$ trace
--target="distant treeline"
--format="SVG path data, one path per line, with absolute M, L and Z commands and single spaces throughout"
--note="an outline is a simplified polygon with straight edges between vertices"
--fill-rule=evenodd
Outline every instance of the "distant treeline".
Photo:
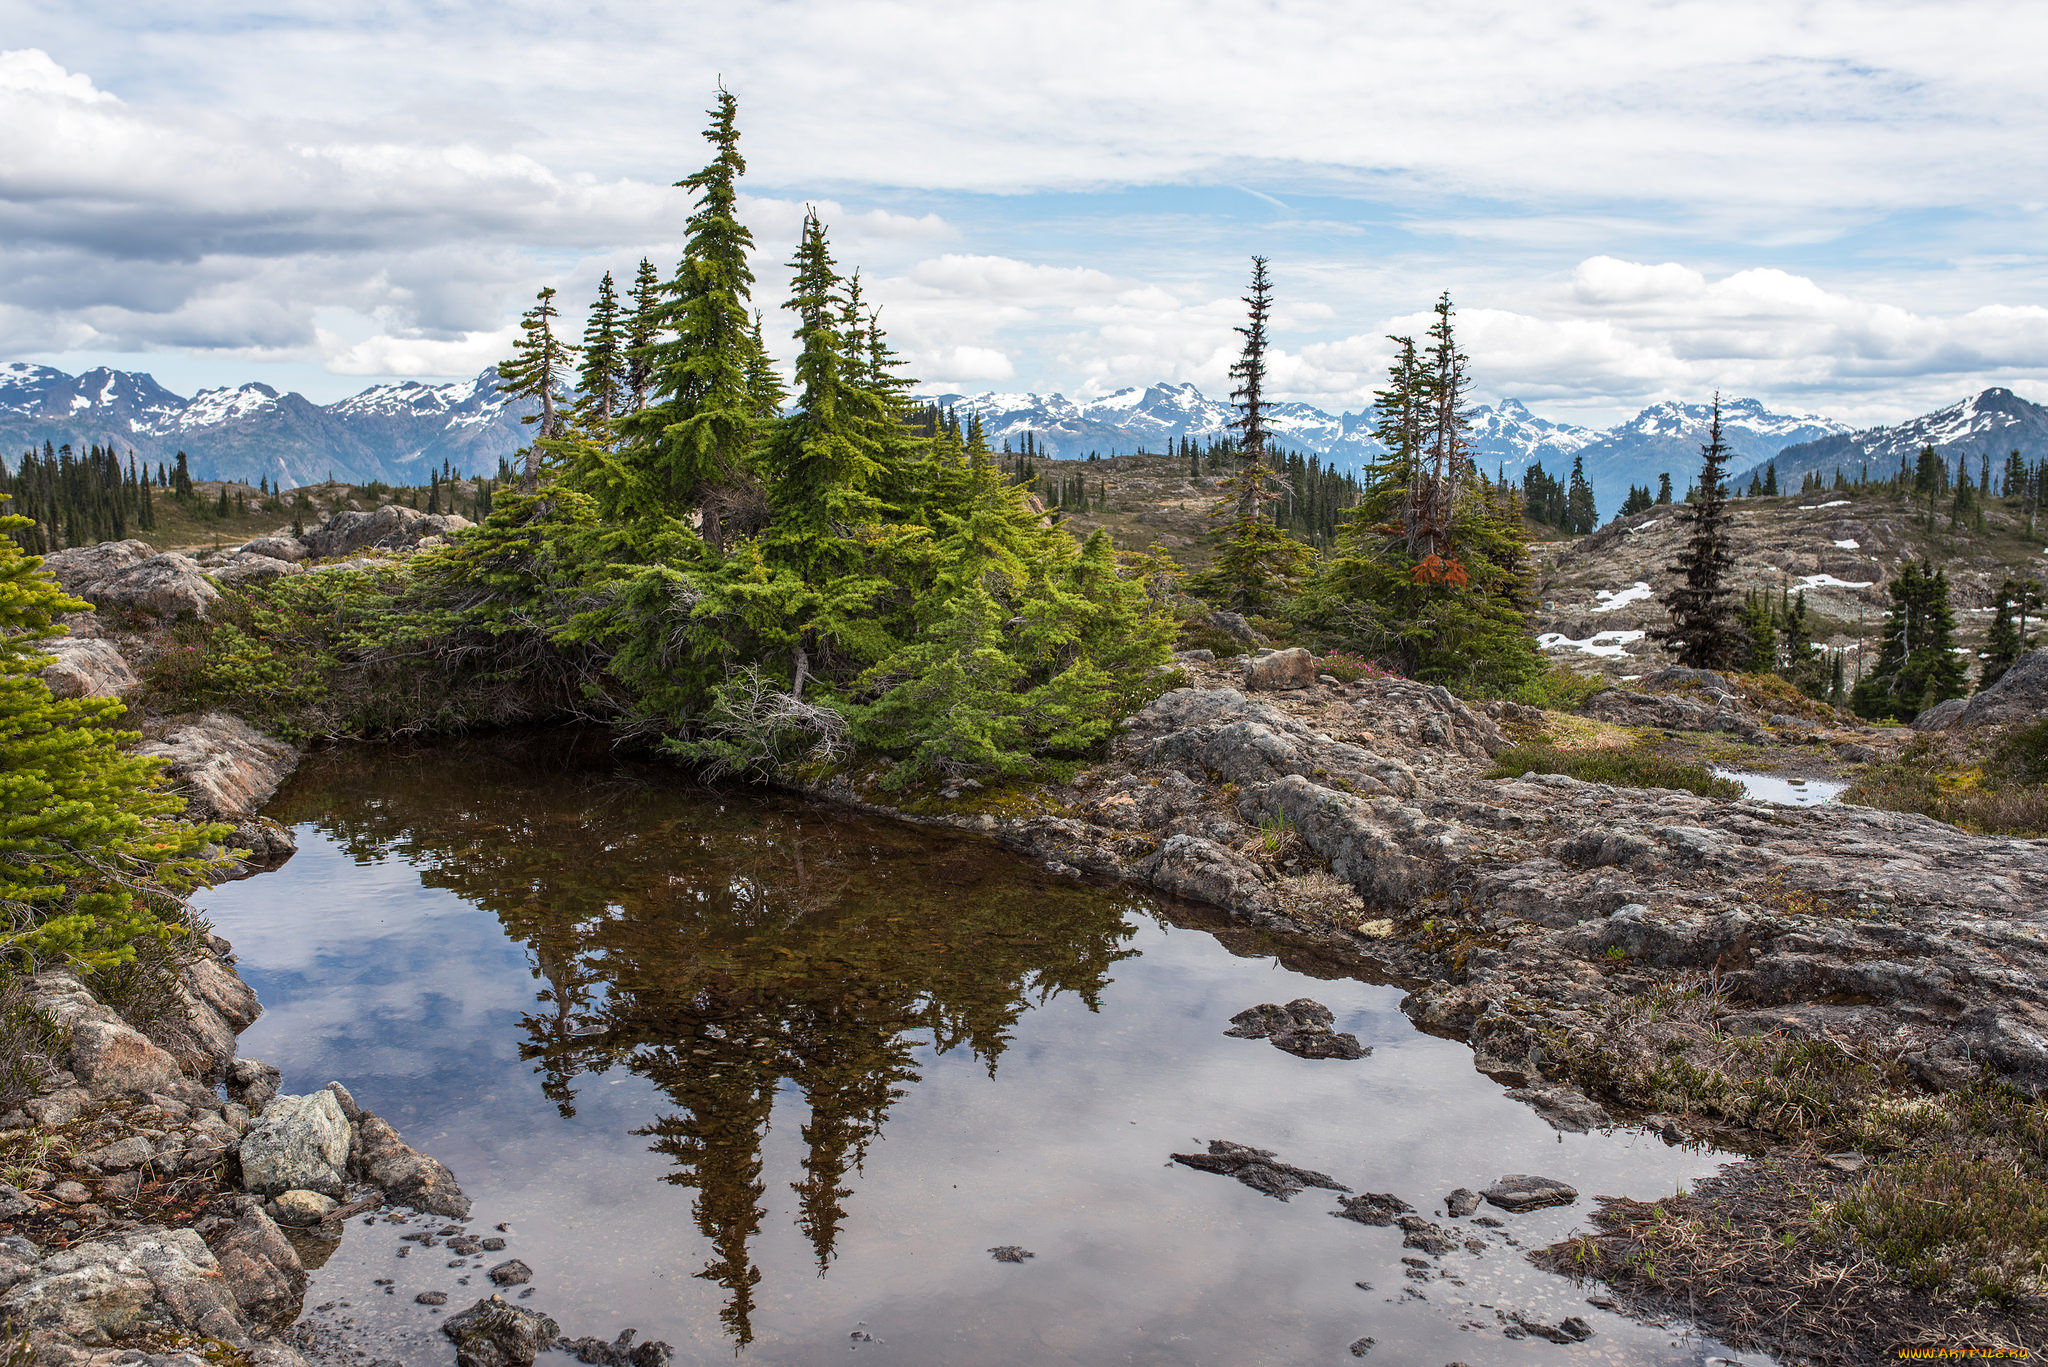
M 151 487 L 163 487 L 144 464 L 138 465 L 131 451 L 124 463 L 113 447 L 90 444 L 81 454 L 68 445 L 53 448 L 47 441 L 42 451 L 26 450 L 11 472 L 0 458 L 0 493 L 8 496 L 5 511 L 29 517 L 34 525 L 16 530 L 12 537 L 27 553 L 40 554 L 65 547 L 126 539 L 131 529 L 150 530 L 157 524 Z M 179 453 L 178 473 L 189 493 L 183 453 Z M 168 479 L 159 465 L 159 478 Z

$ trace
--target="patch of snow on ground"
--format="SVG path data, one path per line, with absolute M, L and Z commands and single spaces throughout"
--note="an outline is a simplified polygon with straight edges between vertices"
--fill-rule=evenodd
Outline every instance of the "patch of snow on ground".
M 1852 539 L 1846 539 L 1844 540 L 1837 540 L 1832 543 L 1835 547 L 1848 550 L 1855 550 L 1860 549 L 1859 541 Z
M 1646 520 L 1629 530 L 1632 532 L 1638 532 L 1647 530 L 1660 524 L 1663 519 L 1659 517 Z
M 1796 587 L 1804 589 L 1825 588 L 1862 589 L 1871 587 L 1874 581 L 1845 581 L 1828 574 L 1823 573 L 1806 576 L 1799 581 Z
M 1585 640 L 1574 640 L 1562 633 L 1544 633 L 1538 637 L 1539 648 L 1546 651 L 1568 647 L 1586 654 L 1607 658 L 1623 658 L 1627 653 L 1624 647 L 1628 644 L 1646 638 L 1645 630 L 1609 630 L 1596 633 Z
M 1850 505 L 1851 500 L 1835 500 L 1816 505 L 1799 505 L 1799 510 L 1806 511 L 1823 509 Z
M 1789 779 L 1775 775 L 1727 769 L 1712 765 L 1711 770 L 1716 776 L 1733 780 L 1741 784 L 1746 798 L 1778 805 L 1815 806 L 1831 801 L 1849 786 L 1844 782 L 1820 779 Z
M 1637 581 L 1630 588 L 1620 591 L 1602 590 L 1596 591 L 1595 596 L 1600 601 L 1590 610 L 1596 613 L 1605 613 L 1617 610 L 1631 603 L 1651 598 L 1651 587 L 1647 582 Z

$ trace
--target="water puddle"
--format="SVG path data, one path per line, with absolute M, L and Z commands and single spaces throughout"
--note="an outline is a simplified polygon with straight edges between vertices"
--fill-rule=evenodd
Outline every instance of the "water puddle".
M 1778 805 L 1799 806 L 1818 806 L 1832 801 L 1850 785 L 1843 781 L 1735 770 L 1710 765 L 1712 773 L 1718 777 L 1734 780 L 1742 786 L 1745 798 Z
M 437 1324 L 490 1290 L 484 1268 L 513 1256 L 533 1268 L 532 1299 L 572 1334 L 667 1339 L 683 1362 L 982 1364 L 1339 1364 L 1366 1337 L 1375 1361 L 1433 1364 L 1765 1362 L 1588 1306 L 1592 1290 L 1531 1268 L 1521 1255 L 1582 1225 L 1595 1192 L 1655 1197 L 1710 1175 L 1724 1156 L 1632 1132 L 1560 1135 L 1473 1068 L 1465 1047 L 1416 1032 L 1398 1010 L 1400 987 L 1353 978 L 1312 949 L 1259 937 L 1207 912 L 1055 877 L 984 844 L 756 794 L 706 794 L 669 769 L 618 764 L 595 740 L 494 741 L 313 758 L 270 810 L 298 830 L 302 852 L 282 870 L 212 891 L 204 905 L 268 1007 L 242 1048 L 281 1067 L 290 1092 L 344 1078 L 360 1101 L 452 1167 L 476 1206 L 468 1229 L 508 1244 L 476 1258 L 402 1239 L 450 1222 L 355 1222 L 312 1277 L 308 1319 L 365 1330 L 374 1356 L 445 1367 L 454 1357 Z M 1362 1192 L 1393 1192 L 1476 1248 L 1425 1258 L 1401 1247 L 1402 1231 L 1335 1218 L 1337 1193 L 1311 1187 L 1286 1201 L 1169 1160 L 1214 1138 L 1255 1145 Z M 1317 999 L 1372 1052 L 1359 1060 L 1301 1058 L 1223 1030 L 1248 1005 Z M 1444 1194 L 1513 1172 L 1560 1178 L 1583 1193 L 1577 1205 L 1515 1215 L 1481 1206 L 1499 1229 L 1443 1215 Z M 1504 1336 L 1502 1314 L 1555 1323 L 1579 1315 L 1594 1333 L 1576 1345 Z

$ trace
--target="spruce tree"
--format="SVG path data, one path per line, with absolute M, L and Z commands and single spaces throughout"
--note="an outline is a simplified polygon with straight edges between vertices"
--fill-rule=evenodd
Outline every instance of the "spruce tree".
M 715 554 L 724 551 L 723 521 L 757 436 L 756 397 L 748 383 L 754 350 L 749 303 L 753 276 L 747 260 L 754 238 L 737 216 L 737 185 L 745 170 L 736 122 L 736 99 L 721 86 L 704 135 L 715 151 L 709 164 L 676 184 L 696 196 L 682 261 L 663 291 L 660 323 L 663 335 L 652 344 L 648 403 L 620 424 L 625 439 L 620 470 L 626 477 L 599 494 L 608 513 L 700 513 L 700 537 Z
M 1702 669 L 1722 669 L 1740 662 L 1743 636 L 1735 621 L 1725 576 L 1734 559 L 1730 543 L 1723 471 L 1730 451 L 1723 440 L 1717 393 L 1713 405 L 1708 442 L 1702 446 L 1703 462 L 1695 494 L 1678 514 L 1689 524 L 1688 540 L 1668 570 L 1683 580 L 1662 598 L 1673 625 L 1654 633 L 1657 639 L 1674 644 L 1681 665 Z
M 655 345 L 661 330 L 662 304 L 661 282 L 657 270 L 647 258 L 642 257 L 629 297 L 631 306 L 625 321 L 623 351 L 626 371 L 627 411 L 636 412 L 645 406 L 650 392 Z
M 1593 492 L 1584 472 L 1582 457 L 1575 454 L 1566 497 L 1566 513 L 1564 529 L 1572 534 L 1584 535 L 1593 531 L 1597 525 L 1597 512 Z
M 161 784 L 162 761 L 123 753 L 140 735 L 116 729 L 126 709 L 118 700 L 101 698 L 55 699 L 40 674 L 52 661 L 40 645 L 64 634 L 56 619 L 89 606 L 64 594 L 36 558 L 23 553 L 13 539 L 27 519 L 0 515 L 0 901 L 11 913 L 0 933 L 0 955 L 9 960 L 106 969 L 133 959 L 138 940 L 182 935 L 182 895 L 225 866 L 211 846 L 227 837 L 226 827 L 190 825 L 174 818 L 185 806 Z
M 1968 693 L 1966 667 L 1953 649 L 1954 622 L 1945 572 L 1908 562 L 1887 587 L 1892 601 L 1880 641 L 1878 662 L 1853 691 L 1852 706 L 1858 715 L 1870 720 L 1910 721 L 1928 708 Z
M 602 278 L 583 333 L 582 360 L 578 375 L 579 398 L 577 415 L 581 426 L 599 443 L 610 443 L 612 423 L 624 411 L 627 359 L 621 312 L 612 276 L 608 271 Z
M 571 349 L 554 335 L 554 321 L 559 315 L 554 303 L 556 290 L 545 286 L 537 293 L 536 304 L 521 317 L 521 337 L 514 344 L 514 356 L 497 367 L 501 391 L 539 402 L 539 412 L 522 416 L 521 423 L 536 426 L 534 438 L 525 449 L 521 483 L 530 490 L 537 486 L 543 444 L 556 438 L 556 404 L 574 358 Z
M 2031 642 L 2026 632 L 2027 616 L 2044 603 L 2040 587 L 2035 581 L 2008 577 L 1997 590 L 1992 619 L 1987 633 L 1985 658 L 1982 665 L 1979 688 L 1989 688 L 2025 653 Z
M 1246 340 L 1230 372 L 1237 385 L 1232 393 L 1238 469 L 1225 484 L 1225 496 L 1210 514 L 1220 525 L 1221 544 L 1211 566 L 1193 582 L 1197 591 L 1215 595 L 1240 612 L 1264 611 L 1276 606 L 1288 587 L 1306 570 L 1312 552 L 1277 526 L 1265 510 L 1280 497 L 1268 487 L 1271 479 L 1265 409 L 1267 327 L 1271 306 L 1271 286 L 1265 257 L 1254 256 L 1250 294 L 1243 299 L 1248 308 L 1247 324 L 1235 329 Z

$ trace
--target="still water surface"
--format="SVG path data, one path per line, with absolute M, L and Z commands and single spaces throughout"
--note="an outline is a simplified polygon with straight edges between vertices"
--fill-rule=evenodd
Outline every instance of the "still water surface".
M 489 1290 L 481 1267 L 515 1255 L 534 1268 L 533 1299 L 571 1334 L 610 1337 L 627 1325 L 675 1345 L 679 1362 L 943 1364 L 1339 1364 L 1368 1336 L 1372 1361 L 1427 1364 L 1764 1362 L 1591 1308 L 1584 1288 L 1528 1267 L 1521 1253 L 1582 1226 L 1594 1192 L 1656 1197 L 1711 1173 L 1724 1155 L 1673 1147 L 1640 1132 L 1561 1136 L 1473 1068 L 1464 1046 L 1417 1033 L 1397 1009 L 1401 988 L 1351 976 L 1310 949 L 1243 931 L 1202 910 L 1054 876 L 985 844 L 753 793 L 706 793 L 666 767 L 618 762 L 596 738 L 556 737 L 343 752 L 310 760 L 270 810 L 297 830 L 302 851 L 281 870 L 212 891 L 205 907 L 267 1006 L 241 1050 L 276 1064 L 294 1093 L 335 1079 L 453 1169 L 474 1203 L 473 1232 L 506 1226 L 509 1250 L 464 1261 L 398 1239 L 447 1222 L 355 1223 L 313 1279 L 308 1316 L 365 1328 L 381 1354 L 415 1364 L 453 1361 L 437 1322 Z M 1363 1191 L 1393 1192 L 1438 1220 L 1445 1192 L 1519 1171 L 1563 1178 L 1585 1193 L 1578 1206 L 1509 1217 L 1498 1231 L 1442 1220 L 1486 1251 L 1449 1253 L 1412 1279 L 1398 1231 L 1332 1218 L 1335 1194 L 1311 1188 L 1285 1203 L 1168 1159 L 1213 1137 L 1253 1144 Z M 1360 1061 L 1306 1060 L 1222 1032 L 1245 1006 L 1317 998 L 1374 1053 Z M 1577 1346 L 1506 1338 L 1496 1311 L 1587 1318 L 1595 1336 Z M 413 1303 L 427 1289 L 450 1294 L 445 1312 Z M 1005 1244 L 1036 1255 L 1017 1265 L 990 1257 Z

